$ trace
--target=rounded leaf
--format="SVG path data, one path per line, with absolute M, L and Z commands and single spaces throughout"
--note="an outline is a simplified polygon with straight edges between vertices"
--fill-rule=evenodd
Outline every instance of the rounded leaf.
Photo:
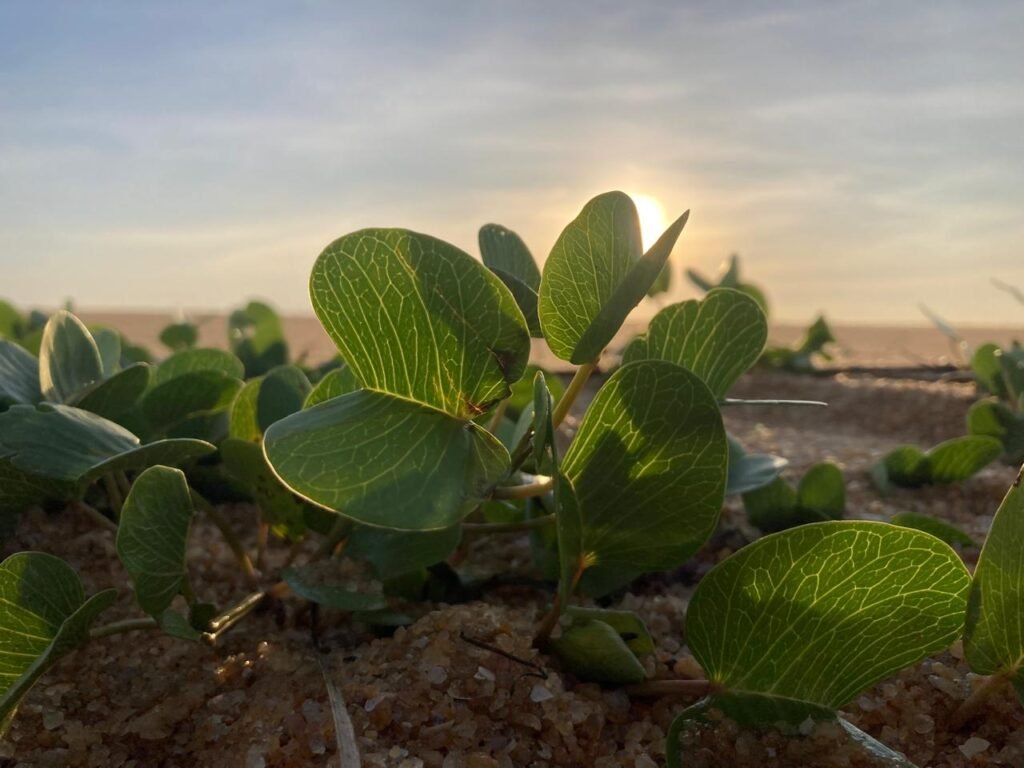
M 40 385 L 43 397 L 51 402 L 64 403 L 70 402 L 80 391 L 103 378 L 102 360 L 95 341 L 87 329 L 77 317 L 64 310 L 60 310 L 50 317 L 43 332 L 39 356 L 40 374 Z
M 426 235 L 399 229 L 367 229 L 342 237 L 328 246 L 315 263 L 310 280 L 310 293 L 315 312 L 362 386 L 427 405 L 456 417 L 469 418 L 487 410 L 490 405 L 509 396 L 509 385 L 521 377 L 530 352 L 529 334 L 521 311 L 503 282 L 481 264 L 454 246 Z
M 712 569 L 698 585 L 687 612 L 686 630 L 689 646 L 712 682 L 733 694 L 752 694 L 808 704 L 833 710 L 846 704 L 867 687 L 948 646 L 961 633 L 970 579 L 963 562 L 946 544 L 925 533 L 883 523 L 835 521 L 808 525 L 764 537 L 744 548 Z
M 625 364 L 613 374 L 595 396 L 560 467 L 573 486 L 579 507 L 583 552 L 594 564 L 584 576 L 584 588 L 602 590 L 642 573 L 677 566 L 697 551 L 715 529 L 724 497 L 729 447 L 715 397 L 699 378 L 682 367 L 662 360 Z

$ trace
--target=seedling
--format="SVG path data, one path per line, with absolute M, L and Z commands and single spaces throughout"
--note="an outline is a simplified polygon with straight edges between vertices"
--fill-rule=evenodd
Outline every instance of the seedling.
M 730 256 L 728 266 L 722 273 L 716 283 L 692 269 L 685 270 L 689 280 L 700 289 L 707 292 L 717 287 L 736 289 L 746 294 L 755 300 L 765 314 L 768 315 L 768 305 L 765 294 L 761 288 L 754 284 L 742 281 L 740 275 L 740 261 L 738 253 Z
M 910 488 L 933 484 L 951 484 L 961 482 L 969 478 L 1000 456 L 1003 447 L 995 438 L 980 436 L 964 436 L 945 441 L 925 452 L 914 446 L 901 446 L 886 454 L 870 471 L 871 480 L 880 493 L 890 493 L 895 486 Z
M 775 532 L 807 523 L 841 519 L 845 512 L 846 495 L 843 474 L 835 464 L 823 463 L 810 468 L 795 488 L 780 476 L 770 484 L 743 494 L 744 505 L 749 519 L 753 525 L 766 532 Z
M 819 358 L 830 362 L 833 358 L 827 347 L 836 341 L 824 317 L 820 315 L 808 328 L 802 340 L 794 347 L 773 347 L 766 350 L 761 360 L 766 366 L 796 373 L 809 373 L 816 370 L 816 359 Z

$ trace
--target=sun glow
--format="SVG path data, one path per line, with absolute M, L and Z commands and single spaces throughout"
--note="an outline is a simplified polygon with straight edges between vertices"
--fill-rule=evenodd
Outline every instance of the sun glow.
M 664 208 L 656 198 L 647 195 L 635 194 L 630 195 L 636 206 L 640 225 L 643 247 L 645 252 L 653 245 L 668 226 Z

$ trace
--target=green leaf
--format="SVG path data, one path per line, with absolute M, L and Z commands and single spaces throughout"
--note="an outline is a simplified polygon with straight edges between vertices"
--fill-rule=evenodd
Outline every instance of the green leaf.
M 930 478 L 930 470 L 927 456 L 919 449 L 913 446 L 901 446 L 887 454 L 871 468 L 870 473 L 871 479 L 878 490 L 884 493 L 888 492 L 892 485 L 907 487 L 916 487 L 926 484 Z
M 566 669 L 582 680 L 615 684 L 632 684 L 642 682 L 645 677 L 644 668 L 616 629 L 604 621 L 588 619 L 576 620 L 557 637 L 550 641 L 550 648 L 559 658 Z
M 715 288 L 703 299 L 686 301 L 666 307 L 653 318 L 642 344 L 632 343 L 623 353 L 623 364 L 646 359 L 666 360 L 685 367 L 702 379 L 716 396 L 723 397 L 738 378 L 758 360 L 767 338 L 767 323 L 764 313 L 755 301 L 741 292 L 726 288 Z
M 618 633 L 635 656 L 641 656 L 654 653 L 655 649 L 654 641 L 642 619 L 631 611 L 579 607 L 575 606 L 568 606 L 563 613 L 571 618 L 573 622 L 585 620 L 597 620 L 609 625 Z
M 71 567 L 58 558 L 39 552 L 22 552 L 10 556 L 0 564 L 0 634 L 4 639 L 0 646 L 0 736 L 7 729 L 20 701 L 37 679 L 43 675 L 63 656 L 85 641 L 90 627 L 97 616 L 114 602 L 117 593 L 113 590 L 103 591 L 86 600 L 80 579 Z
M 531 336 L 538 338 L 543 337 L 537 313 L 538 295 L 541 282 L 541 274 L 532 255 L 524 243 L 515 232 L 495 224 L 487 224 L 480 229 L 478 239 L 484 264 L 502 280 L 514 297 L 526 320 Z
M 325 402 L 276 422 L 265 433 L 264 448 L 268 461 L 282 482 L 303 498 L 364 524 L 403 530 L 429 530 L 452 526 L 490 495 L 492 487 L 507 475 L 510 459 L 504 447 L 484 429 L 431 408 L 375 391 L 361 390 Z
M 122 342 L 120 334 L 111 329 L 102 327 L 94 327 L 89 330 L 95 342 L 100 355 L 102 375 L 104 379 L 111 377 L 120 369 Z
M 157 367 L 153 379 L 153 385 L 157 386 L 168 382 L 177 377 L 192 373 L 207 371 L 214 371 L 235 379 L 242 379 L 244 375 L 244 367 L 241 361 L 234 355 L 225 351 L 211 348 L 200 348 L 198 349 L 188 349 L 174 354 L 165 360 Z
M 789 463 L 785 458 L 767 454 L 747 453 L 739 442 L 729 435 L 728 439 L 729 451 L 729 461 L 726 492 L 726 496 L 745 494 L 771 484 Z
M 107 419 L 115 420 L 132 410 L 149 385 L 151 370 L 147 363 L 138 363 L 125 368 L 104 381 L 92 387 L 77 400 L 76 407 L 95 413 Z
M 1021 486 L 1022 475 L 1018 475 L 1002 502 L 994 517 L 976 567 L 971 588 L 964 640 L 964 651 L 971 668 L 975 673 L 984 675 L 1001 674 L 1014 681 L 1019 691 L 1024 683 L 1024 621 L 1021 616 L 1024 603 L 1024 490 Z
M 231 407 L 229 432 L 230 436 L 257 442 L 262 439 L 264 431 L 273 423 L 302 409 L 304 401 L 312 389 L 304 373 L 294 366 L 280 366 L 261 376 L 247 382 L 238 393 Z
M 529 335 L 521 312 L 504 284 L 480 263 L 453 246 L 429 236 L 398 229 L 367 229 L 342 237 L 327 247 L 314 265 L 310 285 L 314 310 L 363 387 L 427 405 L 457 418 L 468 419 L 510 395 L 509 385 L 521 377 L 530 351 Z
M 37 476 L 18 468 L 6 459 L 0 457 L 0 538 L 13 531 L 22 511 L 35 504 L 47 504 L 62 501 L 75 495 L 76 489 L 74 485 Z
M 351 370 L 344 362 L 339 367 L 330 371 L 320 379 L 304 401 L 303 408 L 309 408 L 322 402 L 361 389 L 360 384 Z
M 939 444 L 928 452 L 931 482 L 939 484 L 957 483 L 967 479 L 998 458 L 1002 452 L 1002 446 L 997 439 L 981 436 L 963 436 Z
M 593 363 L 618 330 L 629 313 L 640 301 L 661 272 L 688 217 L 688 212 L 675 221 L 648 252 L 642 256 L 639 222 L 634 202 L 622 192 L 608 192 L 592 199 L 564 230 L 556 242 L 545 264 L 539 293 L 538 312 L 545 338 L 555 355 L 576 364 Z
M 794 527 L 807 522 L 800 513 L 796 490 L 783 477 L 779 477 L 771 483 L 748 493 L 743 494 L 744 507 L 750 523 L 763 531 L 772 532 Z
M 648 297 L 653 297 L 666 292 L 670 289 L 672 281 L 672 277 L 671 260 L 665 262 L 665 264 L 658 276 L 647 291 Z
M 670 362 L 646 361 L 622 366 L 611 376 L 593 399 L 561 467 L 578 497 L 584 556 L 594 564 L 584 576 L 584 589 L 591 593 L 617 586 L 642 573 L 676 567 L 695 553 L 715 529 L 724 496 L 729 448 L 715 397 L 694 374 Z
M 1016 413 L 1004 404 L 996 400 L 990 399 L 974 403 L 967 412 L 967 426 L 969 434 L 987 436 L 996 438 L 1003 444 L 1004 454 L 1007 461 L 1018 464 L 1024 461 L 1024 414 Z
M 92 336 L 79 319 L 67 311 L 61 310 L 50 317 L 44 329 L 39 358 L 41 391 L 44 398 L 52 402 L 68 403 L 82 390 L 103 378 L 102 362 L 98 348 Z
M 38 406 L 15 406 L 0 415 L 0 458 L 19 470 L 34 477 L 67 483 L 77 494 L 105 474 L 115 471 L 139 470 L 157 464 L 180 464 L 215 451 L 214 446 L 198 440 L 167 440 L 141 445 L 137 437 L 120 426 L 86 411 L 57 404 L 42 404 Z
M 25 321 L 20 312 L 5 300 L 0 299 L 0 340 L 5 339 L 13 339 L 18 337 L 25 331 Z
M 160 614 L 157 620 L 162 631 L 168 635 L 176 638 L 198 643 L 202 637 L 202 633 L 190 624 L 188 618 L 172 609 L 167 609 Z
M 306 531 L 304 503 L 294 496 L 276 477 L 267 462 L 260 445 L 241 439 L 229 438 L 220 443 L 219 450 L 224 466 L 231 475 L 243 484 L 258 506 L 276 535 L 296 540 Z
M 355 591 L 343 585 L 335 583 L 337 576 L 331 572 L 331 567 L 337 564 L 326 561 L 297 567 L 287 568 L 282 572 L 282 577 L 292 591 L 299 597 L 329 608 L 347 611 L 374 611 L 386 608 L 389 601 L 382 595 Z
M 801 720 L 801 705 L 832 710 L 846 705 L 864 689 L 948 646 L 961 634 L 970 578 L 960 558 L 946 545 L 928 534 L 883 523 L 836 521 L 808 525 L 764 537 L 739 551 L 712 569 L 699 584 L 689 605 L 686 628 L 687 642 L 712 683 L 740 699 L 749 710 L 745 719 L 771 724 L 780 719 Z M 765 702 L 759 696 L 787 702 L 783 712 L 776 701 Z
M 814 513 L 821 519 L 841 519 L 845 513 L 846 501 L 846 490 L 845 483 L 841 470 L 834 464 L 826 462 L 811 466 L 798 485 L 798 506 L 803 510 Z
M 281 321 L 276 312 L 267 304 L 253 300 L 247 304 L 245 308 L 234 311 L 229 318 L 229 343 L 233 353 L 243 362 L 246 377 L 261 376 L 276 367 L 285 365 L 288 360 L 288 348 Z
M 158 617 L 168 608 L 187 578 L 186 557 L 186 544 L 193 511 L 188 485 L 183 472 L 164 466 L 154 466 L 142 472 L 134 482 L 122 509 L 116 540 L 117 554 L 134 582 L 136 599 L 143 611 Z
M 210 414 L 229 408 L 242 385 L 242 381 L 216 370 L 197 370 L 158 383 L 146 392 L 141 403 L 143 415 L 150 428 L 157 433 L 167 432 L 175 425 L 193 416 Z
M 39 381 L 39 364 L 37 359 L 19 346 L 12 342 L 0 340 L 0 411 L 12 404 L 33 404 L 39 402 L 42 398 Z
M 513 418 L 518 417 L 527 406 L 534 402 L 535 392 L 535 377 L 538 372 L 544 372 L 545 380 L 553 402 L 557 402 L 564 394 L 565 388 L 558 375 L 534 365 L 527 365 L 522 378 L 512 386 L 512 393 L 508 401 L 507 414 Z
M 168 325 L 159 333 L 159 340 L 174 353 L 194 347 L 198 340 L 198 329 L 195 324 L 188 322 L 181 322 Z
M 458 546 L 462 536 L 461 524 L 434 531 L 416 532 L 392 531 L 364 526 L 355 526 L 343 553 L 352 559 L 369 562 L 379 578 L 387 581 L 441 562 L 447 559 Z
M 924 531 L 952 546 L 957 545 L 965 547 L 977 546 L 976 542 L 968 535 L 958 528 L 944 521 L 924 514 L 909 512 L 900 512 L 893 516 L 890 521 L 892 524 Z

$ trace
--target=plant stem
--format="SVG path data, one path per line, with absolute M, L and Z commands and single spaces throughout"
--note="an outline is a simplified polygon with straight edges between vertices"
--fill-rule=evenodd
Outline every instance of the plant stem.
M 126 500 L 130 492 L 131 485 L 124 471 L 117 471 L 113 473 L 113 475 L 123 496 Z
M 89 634 L 90 638 L 99 638 L 132 631 L 150 630 L 159 629 L 158 623 L 151 617 L 127 619 L 99 626 L 91 629 Z
M 215 645 L 220 636 L 267 601 L 283 596 L 288 590 L 287 584 L 282 581 L 268 589 L 251 593 L 236 604 L 223 612 L 212 620 L 209 625 L 209 630 L 202 635 L 203 641 L 209 645 Z
M 673 696 L 702 697 L 709 694 L 713 688 L 713 684 L 707 679 L 655 679 L 625 687 L 625 692 L 631 696 Z
M 257 539 L 256 568 L 262 571 L 265 566 L 266 551 L 268 543 L 270 525 L 261 515 L 257 530 Z
M 252 562 L 241 543 L 230 528 L 227 522 L 211 503 L 195 490 L 190 487 L 190 493 L 194 504 L 206 514 L 218 529 L 235 556 L 247 578 L 253 584 L 257 583 L 257 575 Z
M 505 486 L 500 486 L 494 489 L 493 494 L 493 498 L 498 499 L 525 499 L 544 495 L 552 489 L 554 482 L 554 477 L 537 476 L 542 479 L 537 482 L 525 485 Z
M 463 533 L 509 533 L 525 531 L 542 527 L 556 520 L 555 513 L 517 522 L 503 523 L 462 523 Z
M 509 403 L 509 399 L 505 399 L 498 404 L 488 424 L 487 429 L 494 435 L 501 424 L 507 409 Z
M 826 407 L 829 404 L 823 401 L 805 400 L 775 399 L 749 399 L 723 398 L 719 400 L 719 406 L 734 406 L 738 405 L 751 406 L 803 406 Z
M 953 713 L 951 719 L 951 725 L 952 729 L 958 729 L 976 714 L 982 706 L 991 696 L 999 691 L 1009 680 L 1005 673 L 997 673 L 986 678 L 958 707 Z
M 267 600 L 271 594 L 267 591 L 260 591 L 249 594 L 241 601 L 213 619 L 209 625 L 209 631 L 203 633 L 202 638 L 208 645 L 215 645 L 221 635 L 248 615 Z
M 561 614 L 562 608 L 560 595 L 556 594 L 549 610 L 542 622 L 534 639 L 533 644 L 535 648 L 542 649 L 546 647 Z
M 117 524 L 90 505 L 82 501 L 76 501 L 72 503 L 72 507 L 85 515 L 102 527 L 110 531 L 116 535 L 118 528 Z
M 323 542 L 310 559 L 310 562 L 316 561 L 332 555 L 338 546 L 351 530 L 353 524 L 347 519 L 339 515 L 332 528 Z
M 597 361 L 580 366 L 576 371 L 572 380 L 561 398 L 558 402 L 552 414 L 552 427 L 557 429 L 568 413 L 571 407 L 584 388 L 589 378 L 596 368 Z
M 124 502 L 124 498 L 114 478 L 110 473 L 103 476 L 102 480 L 108 499 L 110 506 L 116 517 L 120 517 L 121 512 Z

